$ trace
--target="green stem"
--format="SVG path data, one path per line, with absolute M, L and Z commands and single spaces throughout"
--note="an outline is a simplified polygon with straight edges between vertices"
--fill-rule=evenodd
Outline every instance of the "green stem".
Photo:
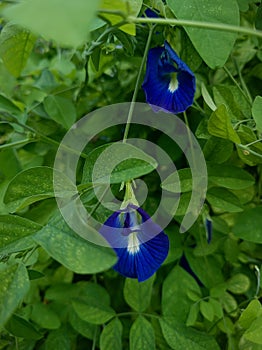
M 260 288 L 260 284 L 261 278 L 260 270 L 257 265 L 255 265 L 255 269 L 257 274 L 257 286 L 256 290 L 255 295 L 254 297 L 258 297 Z
M 232 25 L 227 24 L 223 23 L 205 22 L 200 21 L 188 20 L 165 18 L 140 18 L 133 16 L 128 16 L 127 21 L 131 23 L 152 23 L 162 25 L 173 25 L 178 26 L 195 27 L 204 29 L 208 29 L 224 31 L 228 32 L 241 33 L 245 34 L 252 35 L 262 38 L 262 31 L 256 30 L 249 28 Z
M 245 154 L 246 155 L 247 155 L 251 154 L 260 158 L 262 158 L 262 155 L 252 150 L 245 145 L 239 144 L 237 146 L 242 149 L 244 150 Z
M 93 340 L 92 346 L 92 350 L 95 350 L 96 348 L 96 342 L 98 330 L 98 326 L 95 327 L 95 328 Z
M 139 70 L 133 95 L 129 110 L 126 124 L 123 139 L 123 143 L 126 143 L 127 138 L 130 127 L 130 125 L 132 118 L 135 105 L 135 103 L 140 85 L 140 82 L 143 71 L 144 64 L 145 64 L 152 36 L 154 30 L 154 26 L 150 26 L 149 33 L 144 53 L 141 64 Z
M 262 141 L 262 139 L 258 139 L 260 140 L 256 140 L 252 142 L 245 145 L 247 147 L 251 146 L 252 145 Z
M 26 139 L 18 141 L 5 144 L 1 145 L 0 146 L 0 150 L 2 150 L 15 147 L 17 146 L 26 145 L 26 144 L 31 142 L 35 142 L 38 140 L 31 138 L 27 138 L 29 139 Z
M 237 87 L 241 93 L 250 105 L 252 105 L 252 101 L 250 101 L 250 97 L 249 94 L 248 94 L 244 91 L 243 90 L 240 85 L 233 76 L 226 66 L 223 67 L 223 68 L 227 74 L 233 82 Z
M 250 118 L 248 119 L 244 119 L 240 121 L 239 121 L 235 124 L 234 124 L 233 128 L 235 129 L 240 125 L 246 122 L 249 122 L 253 120 Z
M 236 60 L 234 60 L 234 63 L 238 73 L 241 84 L 251 106 L 253 102 L 252 97 L 249 91 L 244 79 L 243 78 L 240 67 L 239 66 Z

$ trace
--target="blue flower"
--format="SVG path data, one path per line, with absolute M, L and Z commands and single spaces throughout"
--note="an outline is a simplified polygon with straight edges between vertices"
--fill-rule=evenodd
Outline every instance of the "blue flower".
M 148 214 L 140 208 L 134 205 L 129 204 L 124 210 L 120 210 L 115 212 L 109 217 L 100 230 L 101 235 L 106 239 L 115 251 L 118 257 L 118 261 L 113 268 L 125 277 L 136 278 L 141 282 L 151 277 L 164 261 L 167 256 L 169 248 L 169 241 L 167 236 L 158 225 L 154 223 Z
M 159 11 L 157 10 L 153 10 L 149 8 L 148 7 L 145 11 L 146 17 L 151 18 L 157 18 L 159 17 L 159 13 L 158 15 Z
M 212 220 L 210 218 L 206 218 L 205 223 L 206 235 L 207 243 L 209 244 L 211 242 L 212 238 Z
M 146 96 L 146 102 L 153 106 L 151 107 L 156 111 L 162 110 L 166 112 L 177 113 L 184 112 L 187 108 L 193 104 L 195 89 L 195 77 L 193 73 L 190 69 L 177 55 L 167 42 L 165 42 L 164 47 L 158 47 L 150 49 L 148 55 L 146 71 L 146 75 L 142 87 L 144 89 Z

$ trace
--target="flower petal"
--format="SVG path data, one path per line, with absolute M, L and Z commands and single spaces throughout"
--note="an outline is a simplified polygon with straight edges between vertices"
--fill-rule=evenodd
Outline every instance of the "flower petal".
M 124 276 L 133 278 L 137 278 L 140 283 L 152 276 L 165 260 L 167 256 L 169 248 L 169 244 L 168 237 L 162 232 L 152 239 L 146 242 L 139 245 L 139 250 L 134 253 L 130 253 L 127 249 L 123 248 L 116 248 L 115 250 L 119 258 L 117 263 L 114 267 L 114 269 Z
M 148 55 L 145 79 L 142 85 L 146 95 L 146 101 L 152 105 L 153 110 L 157 111 L 162 110 L 166 112 L 179 113 L 185 111 L 193 102 L 195 90 L 195 79 L 194 75 L 187 65 L 180 59 L 167 42 L 165 42 L 165 47 L 158 47 L 150 49 Z M 177 81 L 175 84 L 172 80 L 172 74 L 177 73 Z
M 154 223 L 148 214 L 140 208 L 133 206 L 128 206 L 126 210 L 119 211 L 112 214 L 101 228 L 100 232 L 103 236 L 110 244 L 115 251 L 118 257 L 118 262 L 113 268 L 121 274 L 127 277 L 133 278 L 137 278 L 140 282 L 145 280 L 152 276 L 165 260 L 167 256 L 169 248 L 169 242 L 168 238 L 158 225 Z
M 211 220 L 207 218 L 206 217 L 205 223 L 206 233 L 207 243 L 210 243 L 212 239 L 212 220 Z

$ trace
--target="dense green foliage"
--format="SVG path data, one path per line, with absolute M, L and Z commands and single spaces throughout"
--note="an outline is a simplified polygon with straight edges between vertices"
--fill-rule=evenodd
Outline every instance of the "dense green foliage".
M 261 267 L 262 259 L 262 142 L 262 31 L 262 5 L 260 1 L 244 0 L 166 0 L 110 0 L 97 1 L 75 0 L 30 0 L 14 4 L 10 1 L 1 1 L 0 72 L 0 330 L 0 350 L 21 350 L 120 349 L 233 350 L 262 349 Z M 158 205 L 162 190 L 168 191 L 171 196 L 181 191 L 180 203 L 172 221 L 165 230 L 169 237 L 171 246 L 167 260 L 154 276 L 142 283 L 121 276 L 111 269 L 117 258 L 112 250 L 89 242 L 77 234 L 66 224 L 57 207 L 53 185 L 53 165 L 60 142 L 73 123 L 90 112 L 107 105 L 131 101 L 150 28 L 155 21 L 160 21 L 155 25 L 150 47 L 162 45 L 166 38 L 195 74 L 197 87 L 194 104 L 180 118 L 186 121 L 199 142 L 207 163 L 208 189 L 204 209 L 195 224 L 184 234 L 179 233 L 179 224 L 186 213 L 192 187 L 190 170 L 180 148 L 168 137 L 154 128 L 132 125 L 128 137 L 147 139 L 159 145 L 172 158 L 178 170 L 181 185 L 177 186 L 177 176 L 172 174 L 161 183 L 155 169 L 157 165 L 150 155 L 146 164 L 138 160 L 124 162 L 115 168 L 111 178 L 113 194 L 122 200 L 121 182 L 142 177 L 149 189 L 143 208 L 151 215 Z M 118 125 L 102 131 L 86 146 L 79 161 L 76 177 L 79 192 L 86 209 L 103 223 L 111 211 L 101 206 L 93 191 L 91 174 L 96 160 L 106 146 L 123 138 L 123 125 Z M 68 179 L 61 175 L 61 196 L 76 191 Z M 213 220 L 212 243 L 207 243 L 204 222 L 207 215 Z M 145 18 L 144 10 L 151 7 L 159 13 L 159 19 Z M 136 101 L 145 102 L 145 97 L 140 82 Z M 106 175 L 111 164 L 106 162 L 100 172 Z M 240 26 L 244 30 L 228 29 L 227 25 Z M 192 26 L 185 26 L 182 20 L 192 20 Z M 210 27 L 210 21 L 218 25 L 215 29 Z M 137 156 L 138 148 L 129 153 Z

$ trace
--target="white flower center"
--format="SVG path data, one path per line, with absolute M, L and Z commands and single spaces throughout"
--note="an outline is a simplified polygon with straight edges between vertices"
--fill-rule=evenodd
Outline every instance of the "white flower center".
M 171 76 L 171 80 L 168 87 L 168 90 L 172 93 L 176 91 L 178 87 L 177 73 L 172 73 Z
M 138 253 L 140 249 L 140 245 L 139 241 L 137 237 L 137 232 L 133 232 L 129 234 L 128 238 L 128 242 L 127 249 L 128 253 L 133 254 L 134 254 Z

